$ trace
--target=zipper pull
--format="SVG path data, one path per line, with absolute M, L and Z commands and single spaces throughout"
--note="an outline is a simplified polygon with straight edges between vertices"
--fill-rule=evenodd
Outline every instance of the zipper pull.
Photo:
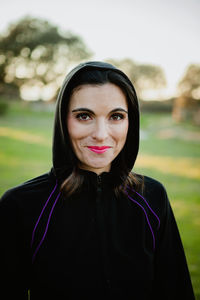
M 98 175 L 97 178 L 98 187 L 100 187 L 102 182 L 102 180 L 101 175 Z
M 97 178 L 97 195 L 96 202 L 99 203 L 100 203 L 101 199 L 102 186 L 101 188 L 102 180 L 101 175 L 98 175 Z

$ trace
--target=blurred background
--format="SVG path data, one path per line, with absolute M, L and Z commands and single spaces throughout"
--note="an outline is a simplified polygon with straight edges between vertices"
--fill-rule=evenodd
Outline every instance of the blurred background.
M 48 171 L 51 167 L 51 146 L 54 112 L 57 94 L 65 76 L 77 63 L 89 60 L 101 60 L 110 62 L 123 70 L 130 77 L 136 88 L 140 102 L 141 118 L 141 139 L 140 150 L 134 171 L 156 178 L 165 185 L 176 217 L 183 243 L 196 296 L 200 300 L 200 37 L 200 0 L 194 0 L 114 0 L 82 0 L 32 1 L 16 0 L 13 8 L 13 1 L 8 0 L 1 4 L 0 35 L 0 196 L 9 188 Z

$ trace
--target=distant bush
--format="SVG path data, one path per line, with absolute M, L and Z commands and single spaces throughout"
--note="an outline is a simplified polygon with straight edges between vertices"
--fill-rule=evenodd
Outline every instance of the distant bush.
M 0 100 L 0 115 L 3 115 L 7 112 L 9 105 L 7 102 L 3 101 Z
M 148 101 L 140 100 L 140 108 L 142 112 L 149 112 L 156 113 L 169 112 L 171 113 L 173 109 L 173 105 L 174 99 L 168 99 L 170 100 L 156 101 Z
M 197 100 L 187 96 L 181 96 L 177 98 L 176 97 L 172 115 L 175 121 L 180 122 L 189 120 L 190 121 L 199 126 L 200 124 L 200 100 Z

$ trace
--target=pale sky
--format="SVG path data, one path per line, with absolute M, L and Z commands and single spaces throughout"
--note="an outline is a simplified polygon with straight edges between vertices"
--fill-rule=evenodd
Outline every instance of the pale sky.
M 186 67 L 192 63 L 200 63 L 200 0 L 90 0 L 58 0 L 54 1 L 40 0 L 29 1 L 21 0 L 0 0 L 1 6 L 0 33 L 4 30 L 10 22 L 13 22 L 26 15 L 44 18 L 50 21 L 64 30 L 69 30 L 81 36 L 90 50 L 94 53 L 93 59 L 97 60 L 101 60 L 109 58 L 130 58 L 136 62 L 140 63 L 155 64 L 161 66 L 165 73 L 168 83 L 168 93 L 173 92 L 177 83 L 183 75 Z

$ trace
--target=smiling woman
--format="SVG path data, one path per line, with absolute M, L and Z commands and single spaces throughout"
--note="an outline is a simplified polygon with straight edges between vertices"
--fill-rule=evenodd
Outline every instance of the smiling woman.
M 110 171 L 111 163 L 116 157 L 122 149 L 126 140 L 128 129 L 128 106 L 125 95 L 119 87 L 110 83 L 109 83 L 98 86 L 90 85 L 84 85 L 74 90 L 70 98 L 69 109 L 67 120 L 67 125 L 72 147 L 79 161 L 79 167 L 95 172 L 99 174 Z
M 130 80 L 123 72 L 112 65 L 101 62 L 87 62 L 79 65 L 68 74 L 58 96 L 54 125 L 53 148 L 53 166 L 49 174 L 44 174 L 6 192 L 0 202 L 0 255 L 1 271 L 3 275 L 1 291 L 3 299 L 28 299 L 28 289 L 31 300 L 80 299 L 80 297 L 88 299 L 112 299 L 120 296 L 121 299 L 161 300 L 193 300 L 194 296 L 181 239 L 166 191 L 162 184 L 153 178 L 136 174 L 133 170 L 139 147 L 139 108 L 135 90 Z
M 69 88 L 64 91 L 64 96 L 69 99 L 68 105 L 62 102 L 60 108 L 61 108 L 62 118 L 66 118 L 66 137 L 69 142 L 69 151 L 73 150 L 70 154 L 72 162 L 74 161 L 74 167 L 70 175 L 63 182 L 61 187 L 66 196 L 72 194 L 76 191 L 80 190 L 81 186 L 84 181 L 84 176 L 81 170 L 89 170 L 94 172 L 99 175 L 104 172 L 110 172 L 115 173 L 115 168 L 118 175 L 115 179 L 116 183 L 114 189 L 117 195 L 122 189 L 120 184 L 121 180 L 124 181 L 124 186 L 127 184 L 134 184 L 136 190 L 142 186 L 142 177 L 131 172 L 130 171 L 136 158 L 139 144 L 139 130 L 138 132 L 139 121 L 137 97 L 131 83 L 120 74 L 111 70 L 101 69 L 91 70 L 89 68 L 82 72 L 78 72 L 72 78 L 68 84 Z M 134 135 L 135 142 L 132 146 L 131 139 L 126 137 Z M 129 124 L 129 117 L 135 121 Z M 57 148 L 57 143 L 54 143 L 54 147 Z

